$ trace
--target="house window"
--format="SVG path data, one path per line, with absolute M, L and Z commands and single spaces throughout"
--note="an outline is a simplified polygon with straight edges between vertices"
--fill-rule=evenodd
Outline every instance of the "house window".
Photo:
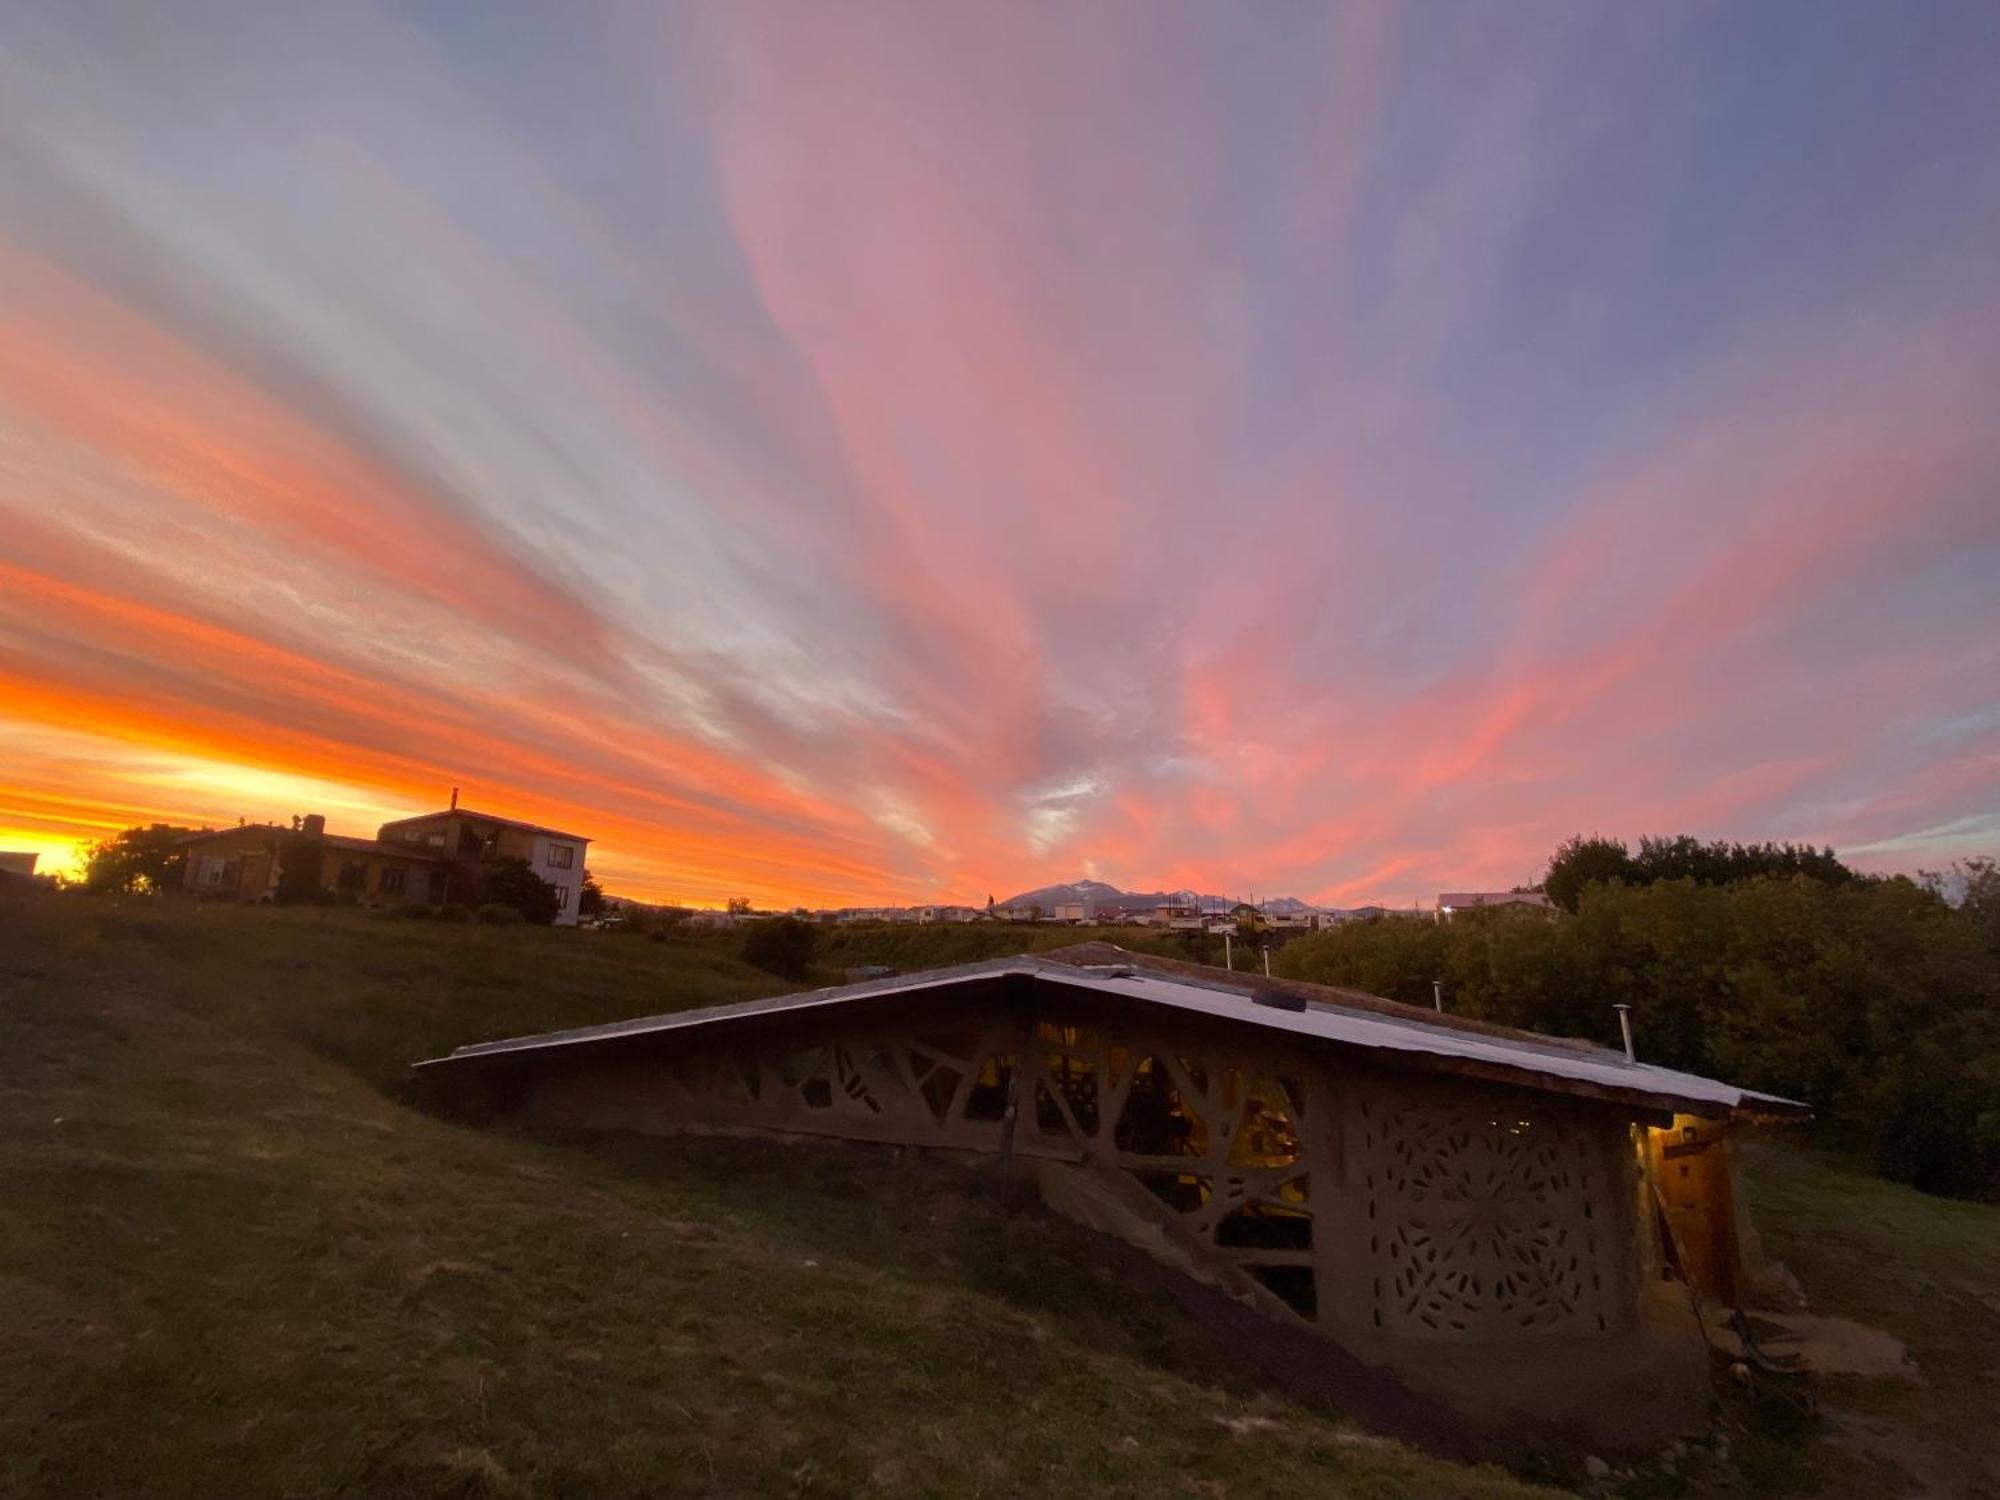
M 552 868 L 567 869 L 574 867 L 575 847 L 564 844 L 549 844 L 547 851 L 547 865 Z
M 568 911 L 571 891 L 565 886 L 556 886 L 558 901 L 558 912 Z
M 400 896 L 405 893 L 408 871 L 406 867 L 386 867 L 380 871 L 377 890 L 379 894 Z
M 477 856 L 482 852 L 484 847 L 484 838 L 471 824 L 460 825 L 458 847 L 459 854 Z
M 359 893 L 365 890 L 367 870 L 367 864 L 362 861 L 347 861 L 342 864 L 337 880 L 337 889 L 342 892 L 352 892 Z

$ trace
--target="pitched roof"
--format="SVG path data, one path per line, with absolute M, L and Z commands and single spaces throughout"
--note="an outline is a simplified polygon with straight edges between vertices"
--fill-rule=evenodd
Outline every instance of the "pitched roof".
M 177 840 L 177 844 L 185 845 L 224 836 L 258 832 L 274 834 L 288 834 L 298 831 L 288 826 L 274 823 L 247 823 L 212 829 L 202 829 L 188 834 Z
M 443 863 L 442 857 L 418 847 L 378 840 L 335 835 L 325 835 L 316 841 L 325 847 L 343 852 L 377 855 L 427 863 Z
M 440 862 L 438 856 L 411 845 L 386 843 L 379 840 L 329 834 L 311 835 L 290 826 L 273 823 L 251 823 L 217 829 L 201 830 L 177 841 L 184 845 L 221 837 L 257 832 L 271 835 L 308 839 L 325 848 L 354 853 L 373 854 L 423 862 Z
M 1354 991 L 1239 975 L 1133 954 L 1109 944 L 1083 944 L 1054 955 L 1019 955 L 825 989 L 542 1034 L 470 1044 L 417 1067 L 432 1070 L 505 1062 L 698 1032 L 770 1016 L 813 1012 L 1012 975 L 1058 988 L 1114 995 L 1184 1013 L 1215 1017 L 1333 1046 L 1367 1050 L 1440 1071 L 1592 1098 L 1643 1110 L 1760 1119 L 1806 1116 L 1808 1106 L 1699 1076 L 1625 1059 L 1622 1053 L 1581 1041 L 1553 1038 L 1438 1014 Z M 1306 1001 L 1301 1010 L 1260 1003 L 1256 995 L 1273 991 Z M 1107 953 L 1118 957 L 1115 962 L 1090 962 Z
M 479 812 L 463 807 L 458 807 L 396 820 L 380 825 L 383 830 L 455 816 L 485 823 L 497 824 L 547 836 L 582 843 L 590 843 L 589 837 L 565 832 L 527 821 Z

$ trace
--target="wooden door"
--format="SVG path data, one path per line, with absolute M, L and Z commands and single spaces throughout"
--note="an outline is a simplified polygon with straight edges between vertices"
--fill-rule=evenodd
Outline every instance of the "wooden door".
M 1648 1170 L 1672 1236 L 1670 1252 L 1703 1299 L 1734 1306 L 1738 1298 L 1739 1256 L 1729 1158 L 1722 1126 L 1717 1122 L 1677 1115 L 1672 1129 L 1648 1129 Z

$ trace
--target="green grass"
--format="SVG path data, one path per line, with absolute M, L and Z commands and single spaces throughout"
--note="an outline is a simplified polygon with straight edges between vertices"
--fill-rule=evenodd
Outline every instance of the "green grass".
M 781 988 L 713 942 L 372 920 L 357 913 L 216 908 L 67 897 L 0 906 L 0 1494 L 31 1496 L 1112 1495 L 1510 1496 L 1536 1492 L 1508 1477 L 1419 1456 L 1258 1388 L 1217 1356 L 1170 1303 L 1117 1285 L 1075 1236 L 1032 1217 L 1008 1218 L 917 1164 L 828 1150 L 636 1141 L 566 1143 L 453 1125 L 406 1102 L 406 1064 L 468 1040 L 750 996 Z
M 1768 1252 L 1793 1270 L 1816 1309 L 1884 1329 L 1906 1342 L 1921 1381 L 1838 1379 L 1822 1382 L 1831 1443 L 1838 1455 L 1816 1475 L 1823 1494 L 1917 1493 L 2000 1497 L 2000 1207 L 1932 1197 L 1853 1169 L 1844 1163 L 1765 1142 L 1749 1144 L 1740 1154 L 1748 1175 L 1756 1221 Z
M 1496 1496 L 1541 1493 L 1502 1475 L 1420 1456 L 1257 1387 L 1162 1298 L 1129 1292 L 1059 1225 L 1005 1216 L 921 1162 L 838 1150 L 633 1140 L 561 1142 L 454 1125 L 412 1106 L 406 1065 L 470 1040 L 766 994 L 786 986 L 736 961 L 735 940 L 378 921 L 353 912 L 261 910 L 68 897 L 0 905 L 0 1495 L 293 1496 L 959 1495 Z M 1828 1421 L 1815 1429 L 1740 1394 L 1718 1407 L 1732 1454 L 1620 1477 L 1626 1496 L 1992 1494 L 2000 1457 L 2000 1209 L 1932 1199 L 1770 1140 L 1743 1153 L 1760 1230 L 1823 1310 L 1885 1328 L 1908 1341 L 1925 1382 L 1827 1381 Z M 989 955 L 989 936 L 854 933 L 824 956 L 822 983 L 853 962 L 930 963 Z

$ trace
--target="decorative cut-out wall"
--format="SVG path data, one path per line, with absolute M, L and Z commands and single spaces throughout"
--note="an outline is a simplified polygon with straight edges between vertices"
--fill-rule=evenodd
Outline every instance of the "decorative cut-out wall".
M 1473 1088 L 1466 1099 L 1400 1098 L 1378 1092 L 1357 1100 L 1359 1185 L 1365 1194 L 1375 1322 L 1385 1333 L 1472 1341 L 1534 1333 L 1585 1334 L 1606 1331 L 1615 1315 L 1616 1261 L 1607 1264 L 1603 1185 L 1595 1138 L 1565 1111 L 1528 1106 L 1518 1095 Z
M 614 1084 L 600 1070 L 549 1087 L 549 1109 L 571 1120 L 644 1129 L 714 1129 L 815 1134 L 961 1151 L 1066 1160 L 1136 1185 L 1131 1207 L 1169 1229 L 1178 1244 L 1277 1317 L 1301 1319 L 1347 1336 L 1473 1343 L 1601 1333 L 1627 1326 L 1634 1311 L 1632 1185 L 1617 1175 L 1626 1123 L 1600 1107 L 1471 1080 L 1391 1075 L 1260 1037 L 1218 1047 L 1219 1031 L 1080 1023 L 1054 1009 L 1026 1022 L 995 1010 L 953 1026 L 828 1030 L 816 1037 L 686 1054 L 665 1063 L 628 1062 Z

